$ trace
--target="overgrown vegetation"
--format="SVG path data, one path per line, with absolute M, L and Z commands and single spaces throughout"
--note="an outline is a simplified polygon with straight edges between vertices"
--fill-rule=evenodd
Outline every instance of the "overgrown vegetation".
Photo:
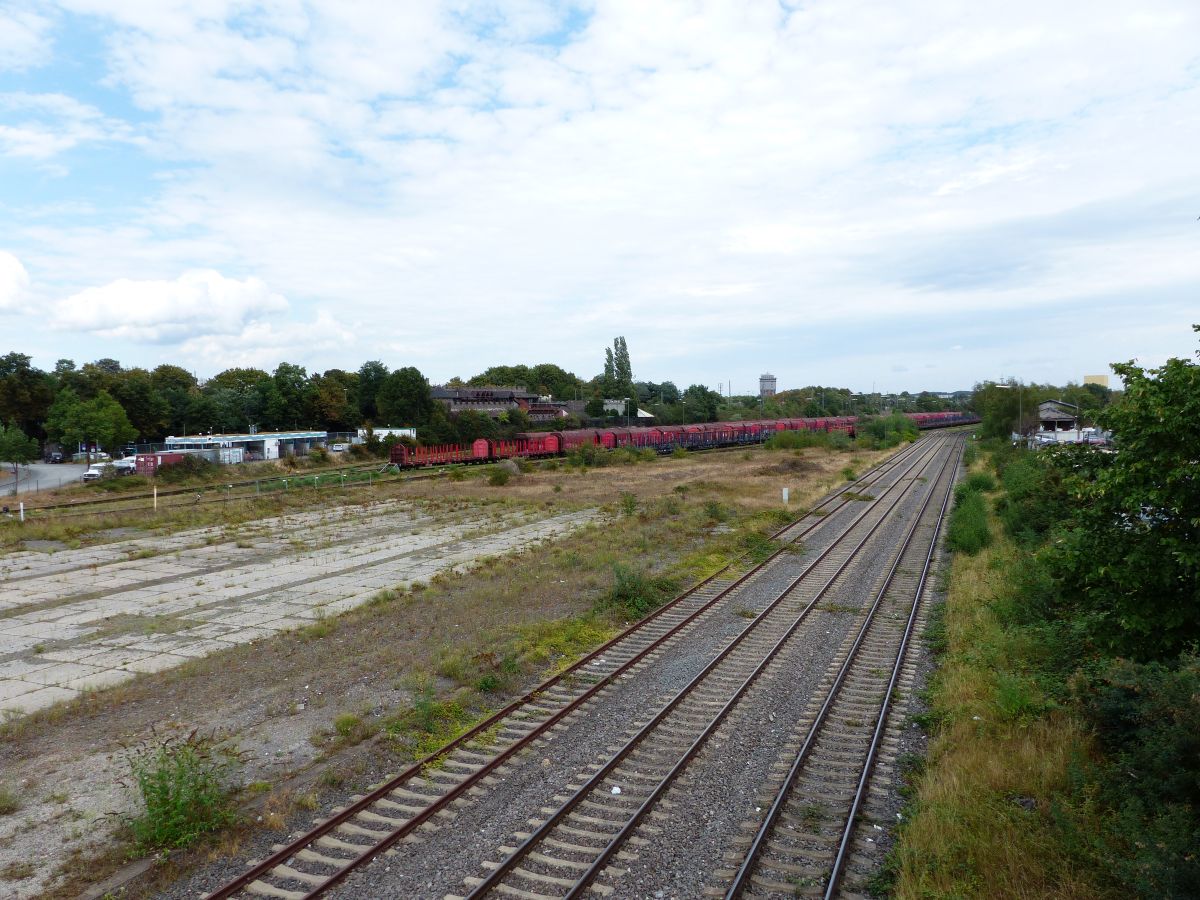
M 600 602 L 600 608 L 628 619 L 639 619 L 660 606 L 675 593 L 680 583 L 676 579 L 661 575 L 653 576 L 623 564 L 615 564 L 613 568 L 613 586 Z
M 129 819 L 128 824 L 137 846 L 143 850 L 176 848 L 188 845 L 204 834 L 220 829 L 234 820 L 235 814 L 232 798 L 236 785 L 234 781 L 238 759 L 234 752 L 222 747 L 214 739 L 193 733 L 185 737 L 167 738 L 156 743 L 142 745 L 129 751 L 128 760 L 130 773 L 143 805 L 143 812 Z
M 993 478 L 985 473 L 979 473 L 985 477 L 970 476 L 956 487 L 954 505 L 947 530 L 947 542 L 950 548 L 961 553 L 976 554 L 990 543 L 992 537 L 988 521 L 988 511 L 983 491 L 996 486 Z
M 903 442 L 916 440 L 920 433 L 914 422 L 899 413 L 894 413 L 889 416 L 861 417 L 856 424 L 856 443 L 860 448 L 875 449 L 884 449 L 897 446 Z
M 1200 636 L 1200 484 L 1193 461 L 1200 442 L 1200 365 L 1178 359 L 1148 371 L 1131 364 L 1114 366 L 1125 381 L 1126 394 L 1096 417 L 1118 441 L 1116 454 L 1071 447 L 1033 453 L 996 446 L 991 458 L 1004 490 L 994 507 L 1002 532 L 984 552 L 954 558 L 946 616 L 946 650 L 931 692 L 934 734 L 929 763 L 892 865 L 896 896 L 1200 897 L 1200 860 L 1196 840 L 1200 809 L 1200 665 L 1195 648 Z

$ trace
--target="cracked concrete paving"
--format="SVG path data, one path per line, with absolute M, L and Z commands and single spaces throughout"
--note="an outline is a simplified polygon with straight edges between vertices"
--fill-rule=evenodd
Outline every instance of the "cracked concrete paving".
M 415 503 L 390 501 L 262 519 L 234 528 L 201 528 L 160 537 L 143 537 L 90 548 L 52 553 L 22 552 L 0 558 L 0 716 L 17 717 L 78 696 L 83 691 L 115 685 L 146 673 L 172 668 L 192 658 L 309 624 L 366 603 L 382 589 L 406 588 L 446 571 L 463 571 L 482 558 L 510 553 L 560 537 L 601 517 L 594 509 L 542 517 L 534 510 L 512 507 L 439 510 Z

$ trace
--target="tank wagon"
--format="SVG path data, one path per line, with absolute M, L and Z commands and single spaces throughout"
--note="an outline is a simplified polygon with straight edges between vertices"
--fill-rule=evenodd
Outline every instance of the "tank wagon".
M 693 450 L 761 443 L 778 431 L 800 431 L 838 433 L 854 436 L 856 416 L 834 417 L 736 421 L 648 427 L 604 427 L 521 434 L 510 440 L 477 439 L 471 445 L 409 446 L 398 444 L 391 451 L 391 462 L 402 468 L 451 464 L 494 462 L 514 457 L 537 458 L 561 456 L 586 445 L 610 450 L 626 447 L 651 450 L 665 454 L 679 448 Z M 957 412 L 906 413 L 920 430 L 977 423 L 977 417 Z

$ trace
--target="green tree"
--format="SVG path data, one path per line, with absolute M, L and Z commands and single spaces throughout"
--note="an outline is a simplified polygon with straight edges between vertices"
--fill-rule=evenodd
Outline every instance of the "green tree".
M 719 394 L 702 385 L 691 385 L 683 393 L 687 421 L 692 423 L 717 421 L 717 413 L 721 398 Z
M 320 375 L 315 375 L 310 379 L 312 410 L 318 425 L 329 430 L 345 431 L 356 427 L 361 420 L 359 396 L 359 374 L 332 368 Z
M 71 388 L 62 390 L 49 412 L 46 427 L 48 435 L 64 445 L 86 445 L 87 462 L 91 463 L 91 451 L 96 447 L 111 451 L 116 449 L 135 437 L 137 433 L 120 404 L 107 391 L 101 391 L 91 400 L 82 400 Z
M 1145 660 L 1169 657 L 1200 641 L 1200 476 L 1196 461 L 1200 440 L 1200 366 L 1188 360 L 1172 359 L 1159 368 L 1146 370 L 1130 362 L 1112 366 L 1125 382 L 1124 395 L 1098 415 L 1098 424 L 1112 431 L 1118 452 L 1110 455 L 1086 448 L 1070 448 L 1058 455 L 1070 497 L 1063 530 L 1045 553 L 1064 595 L 1094 639 L 1114 652 Z
M 361 420 L 374 423 L 378 421 L 377 395 L 389 373 L 388 366 L 377 360 L 372 360 L 363 364 L 358 371 L 358 380 L 359 392 L 358 397 Z
M 171 407 L 167 400 L 156 387 L 150 373 L 140 367 L 124 371 L 114 383 L 111 390 L 113 396 L 121 405 L 139 436 L 145 439 L 164 437 L 171 415 Z
M 27 435 L 13 423 L 6 425 L 0 421 L 0 462 L 11 464 L 13 472 L 14 484 L 14 493 L 20 465 L 29 463 L 37 458 L 39 449 L 36 439 Z
M 31 358 L 24 354 L 11 352 L 0 358 L 0 421 L 12 422 L 25 432 L 37 433 L 54 398 L 54 385 L 52 377 L 31 365 Z
M 399 426 L 410 425 L 419 427 L 428 423 L 434 403 L 428 382 L 416 367 L 404 367 L 392 372 L 379 390 L 376 400 L 382 424 Z
M 614 376 L 618 385 L 623 386 L 632 386 L 633 380 L 632 367 L 626 342 L 624 336 L 618 336 L 614 341 L 614 353 L 613 357 L 614 371 Z
M 186 428 L 188 411 L 192 396 L 199 391 L 197 380 L 192 373 L 181 367 L 169 364 L 161 364 L 151 371 L 150 378 L 153 385 L 168 406 L 167 423 L 165 427 L 167 434 L 182 434 Z
M 277 428 L 291 428 L 310 424 L 311 414 L 311 402 L 310 387 L 306 368 L 282 361 L 276 368 L 271 378 L 279 400 L 268 410 Z

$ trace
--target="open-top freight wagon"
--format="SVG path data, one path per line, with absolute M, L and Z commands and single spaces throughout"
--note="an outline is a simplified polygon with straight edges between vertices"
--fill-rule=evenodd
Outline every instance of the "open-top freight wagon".
M 778 431 L 800 431 L 855 434 L 856 416 L 842 416 L 635 427 L 604 427 L 521 434 L 510 440 L 477 439 L 471 445 L 409 446 L 398 444 L 391 450 L 391 462 L 402 468 L 437 465 L 493 462 L 514 457 L 537 458 L 562 456 L 587 445 L 610 450 L 626 447 L 669 453 L 678 448 L 692 450 L 761 443 Z M 979 418 L 959 412 L 906 413 L 921 430 L 978 422 Z

